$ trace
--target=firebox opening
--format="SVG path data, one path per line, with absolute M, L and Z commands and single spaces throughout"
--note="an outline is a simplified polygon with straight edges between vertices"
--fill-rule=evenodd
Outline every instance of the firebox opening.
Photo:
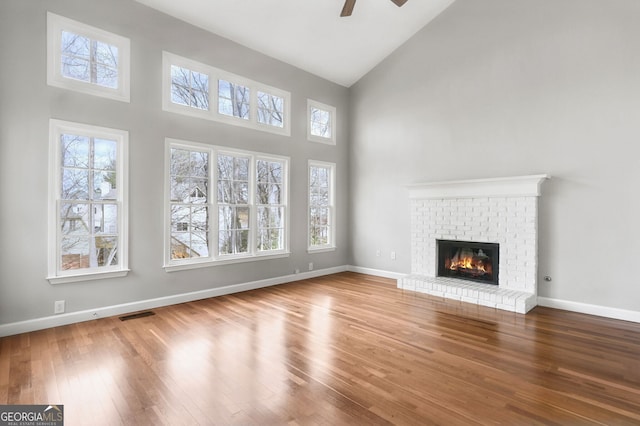
M 484 243 L 450 240 L 437 240 L 438 262 L 438 276 L 463 279 L 489 284 L 498 285 L 499 248 L 499 244 L 491 243 Z

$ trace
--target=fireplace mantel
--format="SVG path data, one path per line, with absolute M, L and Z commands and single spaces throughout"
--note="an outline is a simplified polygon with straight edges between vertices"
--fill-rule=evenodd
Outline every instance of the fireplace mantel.
M 409 186 L 411 221 L 411 274 L 398 279 L 398 287 L 404 289 L 525 314 L 537 304 L 537 278 L 538 200 L 541 194 L 541 184 L 551 176 L 545 174 L 535 175 L 423 183 Z M 438 275 L 438 252 L 437 243 L 440 239 L 480 243 L 499 244 L 499 263 L 497 285 L 476 282 Z
M 414 184 L 408 186 L 410 199 L 436 199 L 459 198 L 496 197 L 507 197 L 540 196 L 540 187 L 543 181 L 551 177 L 547 174 L 480 179 L 433 182 Z

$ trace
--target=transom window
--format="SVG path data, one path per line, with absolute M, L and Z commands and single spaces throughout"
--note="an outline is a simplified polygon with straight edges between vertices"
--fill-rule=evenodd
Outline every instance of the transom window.
M 336 108 L 331 106 L 320 103 L 309 99 L 307 104 L 308 120 L 308 139 L 311 141 L 329 144 L 336 144 L 336 130 L 335 126 L 336 116 Z
M 55 120 L 51 120 L 51 135 L 50 148 L 52 155 L 50 174 L 50 239 L 49 280 L 54 283 L 124 275 L 127 271 L 126 242 L 126 166 L 127 132 Z
M 63 30 L 61 47 L 62 55 L 62 75 L 67 78 L 75 79 L 115 89 L 118 85 L 118 47 L 113 45 L 102 42 L 71 32 Z
M 250 101 L 251 92 L 250 88 L 239 84 L 235 84 L 225 80 L 221 79 L 218 82 L 218 112 L 224 115 L 241 118 L 247 120 L 250 118 Z
M 168 270 L 176 270 L 219 263 L 226 263 L 284 256 L 288 255 L 288 205 L 287 198 L 288 170 L 288 158 L 245 151 L 240 151 L 190 142 L 167 139 L 168 177 L 168 227 L 165 266 Z
M 209 80 L 208 75 L 182 67 L 171 65 L 171 102 L 182 105 L 204 110 L 209 110 Z
M 279 89 L 262 84 L 168 52 L 163 52 L 163 110 L 178 113 L 273 133 L 290 136 L 290 93 Z
M 309 196 L 308 209 L 309 231 L 308 245 L 309 251 L 314 251 L 335 248 L 335 194 L 335 164 L 315 161 L 309 161 Z
M 285 102 L 283 97 L 282 97 L 259 91 L 258 94 L 258 119 L 259 123 L 266 124 L 282 128 L 284 125 L 284 106 Z
M 48 60 L 47 81 L 49 85 L 128 102 L 129 98 L 129 56 L 130 44 L 129 39 L 55 14 L 48 13 L 47 17 L 48 27 Z

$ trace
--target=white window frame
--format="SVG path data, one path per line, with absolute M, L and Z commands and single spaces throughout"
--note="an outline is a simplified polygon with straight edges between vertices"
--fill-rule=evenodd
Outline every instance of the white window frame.
M 291 136 L 291 96 L 290 92 L 260 83 L 249 79 L 163 50 L 162 104 L 163 110 L 169 112 L 220 122 L 236 126 L 287 136 Z M 202 110 L 171 102 L 171 65 L 183 67 L 209 76 L 209 110 Z M 218 82 L 222 79 L 238 85 L 249 87 L 250 93 L 250 110 L 248 119 L 226 115 L 218 112 Z M 258 104 L 257 95 L 258 91 L 277 96 L 284 100 L 283 123 L 281 127 L 258 122 Z
M 125 37 L 64 17 L 48 12 L 47 17 L 47 84 L 52 86 L 125 102 L 130 102 L 130 40 Z M 67 31 L 118 47 L 118 88 L 111 88 L 88 82 L 66 77 L 62 74 L 61 58 L 62 54 L 62 31 Z
M 307 138 L 309 141 L 332 145 L 336 145 L 337 112 L 336 107 L 325 104 L 311 99 L 307 99 Z M 331 137 L 326 137 L 312 134 L 312 129 L 311 120 L 312 116 L 311 112 L 312 108 L 325 111 L 329 113 L 331 124 Z
M 288 157 L 230 148 L 170 138 L 165 138 L 165 181 L 164 190 L 165 194 L 164 255 L 164 270 L 169 272 L 220 265 L 280 258 L 290 256 L 289 243 L 290 228 L 289 177 L 290 158 Z M 183 259 L 171 259 L 171 227 L 170 168 L 171 148 L 204 151 L 209 154 L 209 191 L 207 195 L 209 202 L 206 206 L 210 209 L 208 229 L 210 245 L 208 257 L 203 257 Z M 248 252 L 235 254 L 220 254 L 218 247 L 218 198 L 217 194 L 218 178 L 217 167 L 218 155 L 229 155 L 250 157 L 249 174 L 249 202 L 250 216 Z M 282 191 L 283 203 L 285 208 L 283 248 L 279 250 L 258 251 L 257 246 L 257 205 L 255 194 L 256 182 L 256 160 L 279 161 L 284 162 L 283 179 L 284 190 Z
M 307 175 L 308 180 L 307 187 L 307 252 L 314 253 L 332 251 L 336 249 L 336 173 L 336 163 L 312 160 L 308 160 Z M 329 186 L 329 224 L 328 243 L 321 245 L 311 245 L 311 235 L 310 231 L 311 225 L 311 217 L 310 213 L 311 205 L 310 199 L 311 183 L 311 167 L 320 167 L 329 169 L 330 173 Z
M 48 274 L 47 279 L 52 284 L 57 284 L 120 277 L 126 276 L 129 271 L 128 262 L 128 132 L 123 130 L 115 129 L 59 120 L 50 119 L 49 166 L 48 247 Z M 62 166 L 61 159 L 61 145 L 60 141 L 63 134 L 70 134 L 114 140 L 118 145 L 117 160 L 117 182 L 118 194 L 115 202 L 118 206 L 118 253 L 119 265 L 99 267 L 62 271 L 60 267 L 60 231 L 61 175 Z
M 176 56 L 167 52 L 163 52 L 163 81 L 162 88 L 163 110 L 199 118 L 210 119 L 212 104 L 211 92 L 213 89 L 213 82 L 208 67 L 198 62 L 189 59 Z M 171 98 L 172 84 L 171 65 L 187 69 L 209 76 L 209 92 L 208 96 L 209 110 L 202 109 L 172 102 Z

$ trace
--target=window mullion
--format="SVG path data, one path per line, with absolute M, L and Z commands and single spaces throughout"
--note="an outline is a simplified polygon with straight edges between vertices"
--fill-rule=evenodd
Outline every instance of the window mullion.
M 259 123 L 258 122 L 258 116 L 257 98 L 258 100 L 257 93 L 257 88 L 253 85 L 248 85 L 244 87 L 247 87 L 250 91 L 250 96 L 249 103 L 250 101 L 249 110 L 249 115 L 250 113 L 249 121 L 255 124 Z
M 210 183 L 207 196 L 207 204 L 209 215 L 207 222 L 207 232 L 209 240 L 209 251 L 211 259 L 215 259 L 219 257 L 218 248 L 218 218 L 218 202 L 217 193 L 218 182 L 217 163 L 218 165 L 217 153 L 214 149 L 207 150 L 209 159 L 208 178 Z
M 90 250 L 89 254 L 90 262 L 90 267 L 96 267 L 95 260 L 95 213 L 94 211 L 96 206 L 94 197 L 95 191 L 94 185 L 95 149 L 95 138 L 90 136 L 89 141 L 88 187 L 87 201 L 89 208 L 89 232 Z M 93 50 L 92 46 L 91 50 Z
M 256 205 L 257 181 L 257 176 L 256 169 L 257 165 L 255 156 L 251 155 L 250 158 L 249 173 L 248 177 L 249 181 L 249 197 L 248 201 L 249 205 L 249 212 L 250 216 L 249 221 L 249 231 L 248 240 L 249 248 L 248 252 L 253 256 L 257 253 L 257 246 L 256 241 L 258 233 L 257 232 L 257 209 Z M 250 95 L 253 97 L 254 93 Z
M 97 82 L 97 40 L 90 39 L 90 55 L 89 59 L 90 73 L 90 82 L 96 84 Z

